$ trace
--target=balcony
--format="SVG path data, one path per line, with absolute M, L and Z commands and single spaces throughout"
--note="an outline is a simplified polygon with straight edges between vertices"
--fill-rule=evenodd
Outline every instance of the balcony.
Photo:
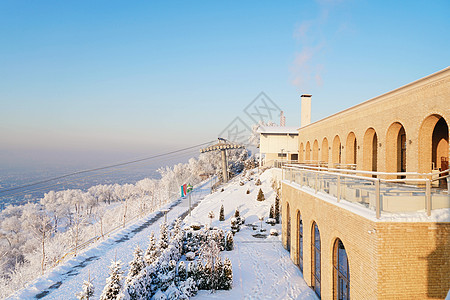
M 361 207 L 375 212 L 375 217 L 379 219 L 382 213 L 392 213 L 397 214 L 401 213 L 424 212 L 430 217 L 432 210 L 450 208 L 450 183 L 449 170 L 437 173 L 428 174 L 412 173 L 397 173 L 375 172 L 356 170 L 350 166 L 345 169 L 342 165 L 337 168 L 332 168 L 302 164 L 283 164 L 282 169 L 284 182 L 316 194 L 324 194 L 331 197 L 337 202 L 346 201 L 356 204 Z

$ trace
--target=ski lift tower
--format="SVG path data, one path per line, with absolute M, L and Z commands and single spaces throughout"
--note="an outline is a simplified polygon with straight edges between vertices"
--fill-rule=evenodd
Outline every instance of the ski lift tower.
M 228 182 L 228 166 L 226 150 L 237 149 L 244 148 L 244 146 L 237 144 L 231 143 L 225 139 L 221 138 L 218 138 L 219 142 L 218 143 L 200 150 L 200 153 L 202 153 L 214 151 L 219 151 L 221 152 L 222 160 L 222 164 L 223 178 L 224 182 Z

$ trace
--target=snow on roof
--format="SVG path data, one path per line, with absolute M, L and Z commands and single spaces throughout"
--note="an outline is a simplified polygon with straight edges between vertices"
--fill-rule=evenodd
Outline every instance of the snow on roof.
M 292 127 L 274 126 L 260 126 L 257 132 L 259 133 L 270 134 L 298 134 L 298 128 L 296 127 Z

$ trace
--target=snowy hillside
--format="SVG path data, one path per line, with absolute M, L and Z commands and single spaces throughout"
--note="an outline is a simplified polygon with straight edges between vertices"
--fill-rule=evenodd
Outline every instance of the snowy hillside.
M 275 193 L 271 187 L 272 171 L 268 170 L 259 176 L 254 169 L 254 175 L 237 177 L 214 193 L 209 195 L 209 181 L 195 189 L 193 195 L 193 203 L 200 201 L 191 216 L 187 216 L 184 220 L 187 225 L 195 223 L 205 224 L 220 228 L 226 231 L 230 231 L 230 222 L 235 215 L 236 208 L 240 210 L 240 215 L 246 219 L 234 237 L 234 250 L 221 252 L 222 257 L 231 259 L 233 269 L 233 289 L 226 291 L 199 291 L 195 299 L 316 299 L 314 292 L 306 285 L 299 270 L 292 262 L 287 251 L 281 246 L 281 236 L 270 236 L 271 228 L 281 232 L 281 224 L 273 226 L 259 220 L 262 215 L 267 220 L 270 207 L 275 201 Z M 146 248 L 151 230 L 159 235 L 159 226 L 164 220 L 163 213 L 153 213 L 143 220 L 133 224 L 96 246 L 33 282 L 29 287 L 14 294 L 13 299 L 43 298 L 48 299 L 76 299 L 75 294 L 81 291 L 82 283 L 90 276 L 95 289 L 94 299 L 98 299 L 108 276 L 108 266 L 115 260 L 120 260 L 126 264 L 132 259 L 134 246 L 139 245 L 142 250 Z M 188 199 L 181 199 L 169 206 L 168 222 L 188 213 Z M 265 197 L 264 201 L 256 201 L 260 187 Z M 223 204 L 225 221 L 219 221 L 220 209 Z M 262 181 L 260 186 L 255 185 L 258 178 Z M 213 219 L 208 218 L 210 210 L 214 215 Z M 259 231 L 262 224 L 263 231 Z

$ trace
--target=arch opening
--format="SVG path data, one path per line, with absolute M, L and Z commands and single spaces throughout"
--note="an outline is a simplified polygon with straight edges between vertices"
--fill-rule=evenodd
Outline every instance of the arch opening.
M 302 218 L 300 212 L 298 212 L 297 215 L 298 235 L 298 265 L 301 272 L 303 273 L 303 225 Z
M 449 130 L 448 125 L 444 118 L 439 115 L 431 115 L 425 119 L 421 126 L 419 134 L 419 172 L 428 173 L 434 170 L 440 170 L 442 171 L 448 169 L 449 151 Z
M 286 236 L 286 247 L 289 252 L 290 252 L 291 248 L 291 228 L 290 211 L 290 207 L 288 202 L 287 205 L 287 222 L 286 227 L 287 225 Z
M 318 296 L 321 297 L 321 246 L 320 233 L 318 228 L 317 223 L 314 222 L 312 228 L 312 249 L 311 254 L 312 252 L 312 258 L 311 262 L 312 264 L 311 268 L 312 272 L 312 281 L 311 279 L 313 289 Z
M 319 160 L 318 156 L 319 158 L 319 149 L 318 142 L 316 139 L 313 144 L 313 161 L 317 162 Z
M 352 132 L 350 132 L 347 138 L 346 145 L 346 164 L 349 164 L 356 165 L 357 161 L 357 143 L 355 134 Z
M 336 239 L 334 246 L 333 255 L 333 268 L 334 278 L 333 282 L 334 288 L 334 299 L 346 300 L 350 300 L 350 274 L 348 258 L 344 245 L 340 239 Z
M 328 142 L 327 138 L 324 138 L 322 142 L 321 153 L 321 160 L 326 163 L 328 163 L 329 150 L 328 147 Z
M 333 141 L 332 156 L 332 163 L 335 164 L 340 164 L 341 162 L 341 144 L 339 136 L 336 135 Z
M 407 152 L 407 137 L 405 129 L 401 123 L 395 121 L 389 128 L 387 132 L 386 143 L 386 171 L 391 172 L 406 172 L 407 168 L 406 156 Z M 399 176 L 400 179 L 405 176 Z
M 378 161 L 378 139 L 376 131 L 372 128 L 369 128 L 366 132 L 364 136 L 363 145 L 363 170 L 376 172 L 378 168 L 377 169 Z
M 300 143 L 299 152 L 299 162 L 303 162 L 304 160 L 304 147 L 303 143 Z
M 306 145 L 305 152 L 305 159 L 308 163 L 311 159 L 311 148 L 309 140 Z

